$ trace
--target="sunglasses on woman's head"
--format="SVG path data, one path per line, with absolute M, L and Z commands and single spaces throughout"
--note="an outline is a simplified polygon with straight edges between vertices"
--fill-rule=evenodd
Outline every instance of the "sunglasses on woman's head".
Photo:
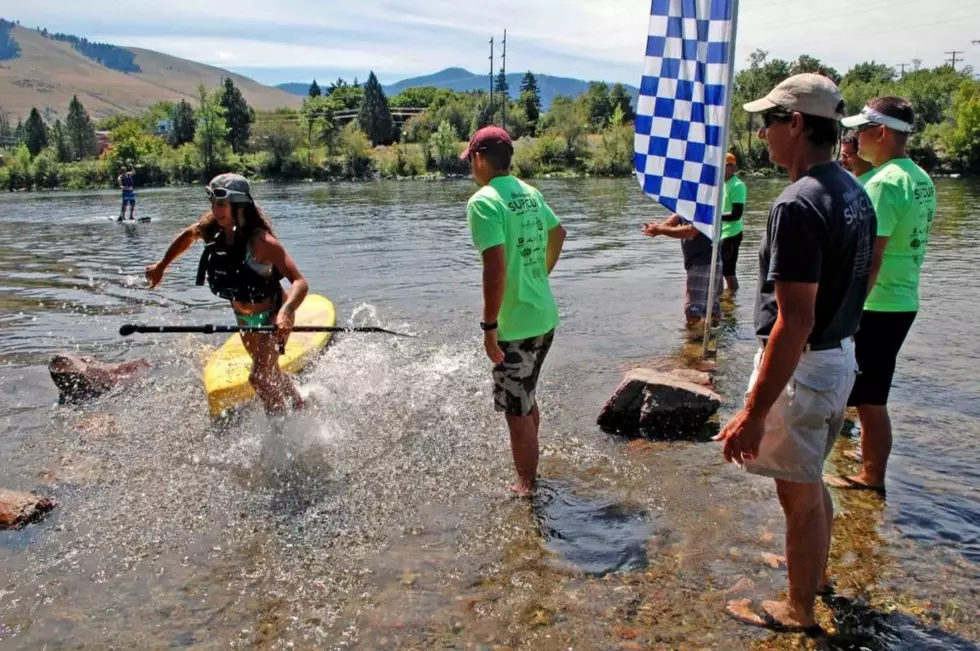
M 243 192 L 219 187 L 217 188 L 205 187 L 209 198 L 213 201 L 227 201 L 231 195 L 236 195 L 248 196 L 248 193 Z

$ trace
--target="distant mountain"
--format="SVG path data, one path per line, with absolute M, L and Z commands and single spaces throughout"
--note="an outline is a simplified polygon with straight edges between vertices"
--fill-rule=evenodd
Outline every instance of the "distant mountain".
M 149 50 L 90 42 L 83 38 L 26 28 L 4 20 L 0 24 L 0 109 L 7 112 L 13 120 L 27 118 L 32 107 L 36 107 L 48 121 L 65 117 L 72 97 L 76 95 L 94 118 L 119 113 L 135 114 L 160 101 L 178 101 L 185 99 L 196 105 L 197 87 L 200 83 L 215 89 L 225 77 L 230 77 L 241 90 L 246 100 L 257 109 L 270 110 L 282 107 L 300 107 L 301 98 L 229 71 Z
M 490 83 L 489 74 L 479 75 L 461 68 L 448 68 L 434 74 L 406 79 L 383 87 L 387 96 L 395 95 L 409 88 L 431 86 L 462 92 L 478 90 L 489 90 Z M 584 80 L 535 73 L 542 100 L 543 107 L 547 110 L 556 95 L 576 97 L 587 90 L 589 82 Z M 510 96 L 514 99 L 519 98 L 521 82 L 526 72 L 507 74 Z M 284 83 L 277 86 L 281 90 L 303 96 L 307 94 L 310 83 Z M 635 99 L 639 91 L 636 87 L 625 85 Z

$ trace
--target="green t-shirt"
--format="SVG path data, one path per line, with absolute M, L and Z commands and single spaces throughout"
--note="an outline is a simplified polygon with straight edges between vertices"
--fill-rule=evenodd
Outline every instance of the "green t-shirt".
M 874 177 L 878 170 L 877 168 L 871 168 L 870 170 L 859 176 L 857 178 L 858 183 L 863 186 L 866 186 L 868 182 Z
M 467 218 L 473 241 L 480 254 L 492 247 L 503 245 L 506 263 L 506 281 L 503 300 L 498 319 L 498 337 L 500 341 L 513 341 L 542 336 L 559 325 L 558 307 L 549 285 L 546 255 L 549 232 L 559 225 L 559 221 L 538 190 L 513 176 L 503 176 L 495 178 L 472 196 L 467 205 Z
M 877 236 L 890 238 L 886 247 L 882 264 L 876 283 L 865 304 L 865 310 L 885 312 L 917 312 L 919 305 L 918 289 L 920 274 L 936 209 L 936 198 L 934 184 L 926 173 L 908 158 L 892 160 L 877 169 L 865 187 L 877 214 Z
M 724 185 L 723 214 L 730 214 L 733 209 L 733 204 L 741 203 L 745 206 L 747 198 L 747 189 L 744 183 L 738 177 L 733 175 Z M 721 239 L 727 239 L 743 232 L 744 228 L 743 219 L 735 221 L 722 221 Z

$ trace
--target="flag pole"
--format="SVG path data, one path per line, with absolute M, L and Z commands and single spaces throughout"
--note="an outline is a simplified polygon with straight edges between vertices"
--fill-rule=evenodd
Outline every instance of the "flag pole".
M 720 245 L 725 180 L 723 171 L 721 177 L 715 205 L 713 228 L 713 240 L 708 297 L 702 347 L 702 358 L 706 357 L 710 338 L 713 307 L 716 291 L 717 267 Z M 732 0 L 732 35 L 730 40 L 728 84 L 725 101 L 725 117 L 721 132 L 722 154 L 722 163 L 721 170 L 725 170 L 725 159 L 727 154 L 734 89 L 734 76 L 739 0 Z

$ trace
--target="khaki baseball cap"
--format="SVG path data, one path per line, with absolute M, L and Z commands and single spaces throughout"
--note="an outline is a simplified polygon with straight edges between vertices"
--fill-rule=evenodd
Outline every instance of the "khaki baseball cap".
M 778 109 L 831 119 L 838 120 L 844 116 L 844 104 L 842 94 L 836 85 L 827 77 L 813 73 L 802 73 L 788 78 L 775 87 L 766 97 L 745 104 L 743 108 L 750 113 L 760 113 L 774 109 Z

